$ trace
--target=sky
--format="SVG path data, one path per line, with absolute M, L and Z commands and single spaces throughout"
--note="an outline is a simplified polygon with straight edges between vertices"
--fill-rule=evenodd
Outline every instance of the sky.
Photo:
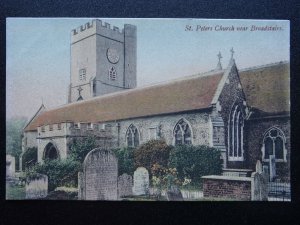
M 222 20 L 188 19 L 126 19 L 96 18 L 122 29 L 124 24 L 132 24 L 137 26 L 137 86 L 142 87 L 150 84 L 162 82 L 215 69 L 218 62 L 217 53 L 221 52 L 222 56 L 221 61 L 223 68 L 227 68 L 231 55 L 230 49 L 234 48 L 234 58 L 239 69 L 283 61 L 289 61 L 290 53 L 290 34 L 289 21 L 263 20 Z M 38 109 L 42 103 L 49 109 L 62 105 L 67 103 L 67 90 L 70 80 L 70 31 L 90 21 L 95 18 L 7 18 L 6 23 L 6 115 L 7 119 L 20 116 L 32 117 Z M 267 30 L 270 26 L 274 30 Z

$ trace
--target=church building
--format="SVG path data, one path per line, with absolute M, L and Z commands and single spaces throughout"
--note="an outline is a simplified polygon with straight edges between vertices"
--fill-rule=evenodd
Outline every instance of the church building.
M 206 145 L 220 149 L 223 161 L 224 170 L 240 171 L 255 170 L 256 161 L 261 160 L 266 171 L 269 171 L 269 161 L 275 158 L 276 173 L 280 178 L 290 181 L 290 141 L 289 62 L 281 62 L 244 69 L 239 69 L 235 63 L 233 48 L 229 64 L 223 69 L 219 56 L 219 61 L 215 69 L 208 72 L 189 76 L 141 88 L 137 87 L 137 30 L 135 26 L 126 24 L 121 30 L 99 20 L 94 20 L 71 31 L 71 76 L 69 88 L 68 104 L 48 110 L 42 105 L 38 111 L 27 124 L 24 129 L 23 146 L 23 151 L 30 147 L 38 147 L 38 162 L 42 162 L 45 158 L 54 159 L 58 158 L 63 159 L 68 156 L 71 141 L 75 138 L 84 136 L 89 133 L 98 133 L 103 139 L 103 147 L 113 148 L 130 146 L 136 147 L 152 139 L 164 139 L 168 145 L 186 144 L 199 145 Z

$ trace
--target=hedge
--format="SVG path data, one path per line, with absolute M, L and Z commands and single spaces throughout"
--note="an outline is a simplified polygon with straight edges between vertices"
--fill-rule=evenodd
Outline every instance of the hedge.
M 174 167 L 177 169 L 179 178 L 182 179 L 186 178 L 191 179 L 191 185 L 197 185 L 201 183 L 201 177 L 205 175 L 217 175 L 221 174 L 222 170 L 222 166 L 221 153 L 217 148 L 210 147 L 203 145 L 196 146 L 190 145 L 180 145 L 176 146 L 171 150 L 169 160 L 169 167 Z

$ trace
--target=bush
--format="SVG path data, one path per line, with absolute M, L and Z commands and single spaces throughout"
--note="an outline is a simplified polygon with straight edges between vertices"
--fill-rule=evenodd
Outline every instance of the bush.
M 151 168 L 154 164 L 158 164 L 164 167 L 167 167 L 168 163 L 169 154 L 172 147 L 167 145 L 164 140 L 151 140 L 146 143 L 138 147 L 134 152 L 134 158 L 135 168 L 139 167 L 141 166 L 146 168 L 150 173 L 151 175 Z
M 221 174 L 222 170 L 222 165 L 221 154 L 218 149 L 202 145 L 201 146 L 183 145 L 179 145 L 174 148 L 170 153 L 169 163 L 169 167 L 173 167 L 177 168 L 178 173 L 178 177 L 183 180 L 187 179 L 191 179 L 191 185 L 197 185 L 201 184 L 201 176 L 208 175 L 217 175 Z
M 134 166 L 134 159 L 133 161 L 134 153 L 134 148 L 126 147 L 128 148 L 114 149 L 113 150 L 113 151 L 118 159 L 118 174 L 121 175 L 124 173 L 126 173 L 130 175 L 133 175 L 135 169 Z
M 76 160 L 81 162 L 81 164 L 84 160 L 86 155 L 92 150 L 97 147 L 96 144 L 96 139 L 94 136 L 90 135 L 86 137 L 82 137 L 73 139 L 73 141 L 70 146 L 70 157 L 74 158 Z
M 31 147 L 33 148 L 27 148 L 23 154 L 22 157 L 22 170 L 26 170 L 25 169 L 32 166 L 36 164 L 37 160 L 37 148 L 35 147 Z
M 49 191 L 51 191 L 60 186 L 76 186 L 78 181 L 78 173 L 81 168 L 81 163 L 77 161 L 72 158 L 68 158 L 62 160 L 58 159 L 54 160 L 47 160 L 42 164 L 38 164 L 26 171 L 26 177 L 31 177 L 29 178 L 37 177 L 39 173 L 40 174 L 44 174 L 48 176 L 48 185 Z

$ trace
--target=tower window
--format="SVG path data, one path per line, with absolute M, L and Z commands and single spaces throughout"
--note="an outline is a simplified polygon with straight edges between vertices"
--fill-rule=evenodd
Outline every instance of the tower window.
M 80 69 L 79 72 L 79 80 L 81 81 L 85 81 L 86 79 L 86 69 Z
M 115 67 L 111 67 L 109 70 L 109 74 L 108 72 L 109 78 L 111 80 L 116 80 L 117 76 L 117 73 Z

